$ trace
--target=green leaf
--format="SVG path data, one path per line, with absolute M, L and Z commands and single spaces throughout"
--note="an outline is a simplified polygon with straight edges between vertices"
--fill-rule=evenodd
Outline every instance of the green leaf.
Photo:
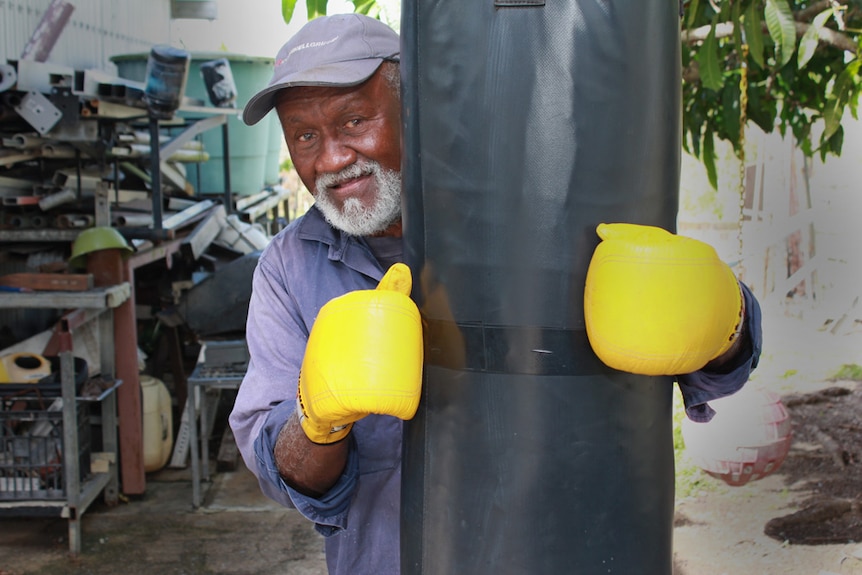
M 742 21 L 741 16 L 741 2 L 733 2 L 731 20 L 734 24 L 733 31 L 733 38 L 734 44 L 741 55 L 741 51 L 740 49 L 743 44 L 741 28 L 739 24 Z
M 381 10 L 376 0 L 352 0 L 354 7 L 354 12 L 370 16 L 379 19 L 379 17 Z
M 762 26 L 762 19 L 759 11 L 757 2 L 752 2 L 747 10 L 746 9 L 743 25 L 745 32 L 745 39 L 749 46 L 749 52 L 751 56 L 760 68 L 764 68 L 765 64 L 763 54 L 764 50 L 764 46 Z
M 818 29 L 811 25 L 800 40 L 799 49 L 797 56 L 797 66 L 801 71 L 809 61 L 813 57 L 819 43 L 819 34 Z
M 695 117 L 692 118 L 693 123 L 689 124 L 690 144 L 689 148 L 691 154 L 695 157 L 700 157 L 701 135 L 703 124 L 703 118 L 695 112 L 691 112 Z
M 691 29 L 698 14 L 699 8 L 699 0 L 692 0 L 688 7 L 688 16 L 686 24 L 687 29 Z
M 750 84 L 747 114 L 748 119 L 759 127 L 766 133 L 770 133 L 774 130 L 776 112 L 774 100 L 767 100 L 762 90 L 757 87 Z
M 713 189 L 718 189 L 716 164 L 715 162 L 716 158 L 714 148 L 714 138 L 712 130 L 707 129 L 703 139 L 703 144 L 702 161 L 707 171 L 707 175 L 709 182 Z
M 831 152 L 836 156 L 840 156 L 843 147 L 844 135 L 844 130 L 842 125 L 829 139 L 829 147 Z
M 858 91 L 855 79 L 860 66 L 860 60 L 857 59 L 849 64 L 841 73 L 836 80 L 831 91 L 827 96 L 827 100 L 823 112 L 825 127 L 821 140 L 827 141 L 840 127 L 845 106 Z
M 833 13 L 833 9 L 829 8 L 817 15 L 801 39 L 799 44 L 798 59 L 798 69 L 803 69 L 814 55 L 819 43 L 819 34 L 826 21 Z
M 723 128 L 728 140 L 732 143 L 734 149 L 738 148 L 740 129 L 740 92 L 738 83 L 734 82 L 730 82 L 725 85 L 721 95 L 722 103 Z
M 717 22 L 717 17 L 714 17 L 712 22 L 711 29 L 708 35 L 697 54 L 696 59 L 699 65 L 699 73 L 703 86 L 714 91 L 719 91 L 723 84 L 723 77 L 719 66 L 718 49 L 718 44 L 715 35 L 715 30 Z
M 857 80 L 862 62 L 858 58 L 848 64 L 844 71 L 851 75 L 851 83 L 852 87 L 848 102 L 851 113 L 855 120 L 857 117 L 857 110 L 859 99 L 860 88 L 862 88 Z
M 309 21 L 317 17 L 326 15 L 327 11 L 327 6 L 328 0 L 306 0 L 307 12 L 307 17 Z
M 285 23 L 289 24 L 293 16 L 295 9 L 297 0 L 282 0 L 282 15 Z
M 835 133 L 840 126 L 841 119 L 843 115 L 843 103 L 837 98 L 830 98 L 823 110 L 823 114 L 825 125 L 823 139 L 828 139 L 831 135 Z
M 776 58 L 781 68 L 790 61 L 795 49 L 796 41 L 795 25 L 792 12 L 787 0 L 766 0 L 765 13 L 765 18 L 770 35 L 775 43 L 777 52 Z
M 733 7 L 738 3 L 734 2 L 720 2 L 718 3 L 720 6 L 718 16 L 719 20 L 723 22 L 727 21 L 730 16 L 731 11 Z

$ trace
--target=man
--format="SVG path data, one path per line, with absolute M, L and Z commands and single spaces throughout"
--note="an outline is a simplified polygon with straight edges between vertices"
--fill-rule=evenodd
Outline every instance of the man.
M 401 341 L 367 342 L 355 337 L 327 343 L 318 330 L 338 331 L 330 325 L 331 308 L 346 294 L 367 294 L 381 283 L 388 268 L 403 259 L 401 240 L 400 163 L 399 37 L 384 24 L 358 14 L 328 16 L 312 20 L 279 50 L 271 83 L 249 101 L 244 111 L 245 123 L 254 124 L 274 109 L 278 115 L 295 168 L 316 201 L 310 211 L 276 236 L 261 255 L 255 274 L 246 331 L 251 362 L 229 420 L 243 457 L 268 497 L 305 515 L 326 538 L 326 559 L 330 574 L 399 574 L 399 526 L 402 420 L 412 417 L 421 377 L 414 367 L 421 354 Z M 713 372 L 680 377 L 689 384 L 690 415 L 708 417 L 707 401 L 739 389 L 759 354 L 759 311 L 750 293 L 743 289 L 749 321 L 735 323 L 749 330 L 709 363 Z M 398 360 L 408 354 L 403 382 L 375 381 L 373 376 L 360 375 L 346 384 L 349 402 L 339 402 L 339 414 L 321 416 L 314 404 L 320 396 L 338 399 L 339 390 L 323 389 L 315 372 L 333 363 L 357 361 L 346 372 L 359 372 L 365 353 L 375 364 Z M 374 394 L 371 405 L 344 408 L 345 403 L 364 400 Z M 357 340 L 359 349 L 342 352 L 339 346 Z M 390 390 L 381 388 L 405 384 L 381 400 Z M 318 360 L 331 347 L 328 361 Z

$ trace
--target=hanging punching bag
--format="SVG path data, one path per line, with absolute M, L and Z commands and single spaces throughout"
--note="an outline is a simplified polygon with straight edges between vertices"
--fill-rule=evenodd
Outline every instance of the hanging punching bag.
M 521 0 L 417 0 L 404 2 L 402 16 L 402 63 L 404 142 L 405 246 L 426 328 L 425 382 L 419 414 L 406 426 L 402 492 L 402 574 L 670 574 L 674 479 L 671 420 L 672 378 L 639 376 L 613 371 L 594 357 L 585 332 L 583 306 L 584 281 L 600 222 L 633 222 L 674 230 L 679 179 L 680 95 L 678 4 L 669 0 L 571 0 L 552 2 Z

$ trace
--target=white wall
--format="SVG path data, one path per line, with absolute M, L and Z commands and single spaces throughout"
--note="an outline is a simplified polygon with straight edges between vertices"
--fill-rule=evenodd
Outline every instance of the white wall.
M 60 36 L 49 57 L 50 62 L 72 66 L 78 69 L 99 68 L 114 73 L 114 69 L 109 59 L 113 55 L 124 53 L 148 51 L 153 44 L 168 42 L 170 35 L 170 0 L 69 0 L 75 8 L 68 23 Z M 19 57 L 46 10 L 51 4 L 51 0 L 2 0 L 0 4 L 0 61 L 5 62 Z

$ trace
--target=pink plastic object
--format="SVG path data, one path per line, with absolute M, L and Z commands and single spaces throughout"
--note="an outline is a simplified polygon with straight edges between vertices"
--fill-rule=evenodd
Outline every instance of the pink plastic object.
M 760 389 L 746 387 L 733 395 L 710 403 L 717 413 L 709 423 L 697 423 L 687 419 L 682 421 L 682 432 L 687 453 L 695 463 L 709 475 L 721 479 L 731 486 L 739 486 L 772 474 L 779 468 L 789 451 L 792 437 L 791 423 L 787 410 L 776 393 Z

